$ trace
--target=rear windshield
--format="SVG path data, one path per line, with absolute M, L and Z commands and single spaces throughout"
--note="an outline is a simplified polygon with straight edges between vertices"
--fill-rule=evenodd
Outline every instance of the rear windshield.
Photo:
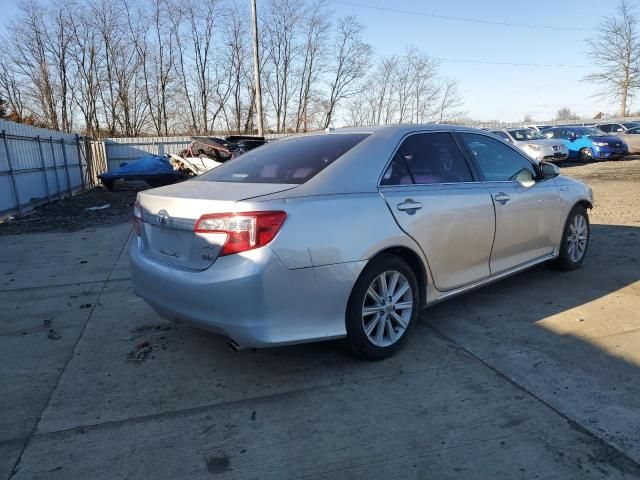
M 257 148 L 223 164 L 197 178 L 199 180 L 217 182 L 302 184 L 307 181 L 367 137 L 370 134 L 354 133 L 352 134 L 334 134 L 303 136 L 274 141 L 266 145 Z

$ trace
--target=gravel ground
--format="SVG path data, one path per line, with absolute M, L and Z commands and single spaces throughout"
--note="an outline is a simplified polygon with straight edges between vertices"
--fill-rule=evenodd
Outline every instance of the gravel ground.
M 584 181 L 594 190 L 595 206 L 590 213 L 590 218 L 592 223 L 616 225 L 624 224 L 635 225 L 640 225 L 640 157 L 636 156 L 629 160 L 594 163 L 583 165 L 573 165 L 561 166 L 562 174 Z
M 100 186 L 71 197 L 40 206 L 21 218 L 11 219 L 0 224 L 0 235 L 46 232 L 75 231 L 84 229 L 119 224 L 130 220 L 134 202 L 139 188 L 132 188 L 111 192 Z M 103 206 L 107 204 L 111 205 L 106 209 L 90 211 L 86 208 Z
M 134 186 L 127 189 L 110 192 L 100 186 L 69 198 L 38 207 L 31 213 L 20 219 L 14 219 L 0 224 L 0 235 L 42 232 L 73 231 L 89 228 L 112 225 L 129 221 L 137 192 L 143 188 Z M 640 223 L 640 156 L 635 156 L 623 161 L 599 162 L 584 165 L 568 163 L 561 165 L 562 174 L 585 181 L 594 191 L 596 206 L 591 213 L 591 219 L 593 223 L 626 224 Z M 105 205 L 110 203 L 110 207 L 102 210 L 86 211 L 87 208 Z

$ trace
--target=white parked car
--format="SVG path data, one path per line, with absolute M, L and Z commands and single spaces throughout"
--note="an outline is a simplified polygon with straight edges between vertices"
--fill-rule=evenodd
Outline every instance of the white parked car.
M 518 128 L 499 130 L 494 130 L 491 132 L 506 141 L 515 145 L 538 162 L 543 160 L 550 161 L 562 161 L 568 158 L 569 152 L 563 141 L 550 139 L 533 129 L 526 127 Z

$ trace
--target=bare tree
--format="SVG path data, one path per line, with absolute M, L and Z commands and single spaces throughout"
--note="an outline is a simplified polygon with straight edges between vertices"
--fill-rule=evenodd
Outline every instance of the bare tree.
M 9 31 L 2 36 L 5 47 L 0 54 L 0 92 L 13 119 L 69 131 L 79 126 L 92 136 L 135 136 L 143 134 L 167 135 L 174 132 L 205 133 L 216 131 L 250 132 L 255 128 L 255 80 L 251 70 L 251 39 L 247 25 L 247 6 L 238 0 L 25 0 Z M 373 62 L 373 49 L 362 40 L 362 26 L 352 17 L 335 20 L 326 0 L 267 0 L 258 12 L 261 25 L 260 55 L 267 127 L 278 132 L 318 129 L 345 121 L 351 124 L 381 124 L 444 119 L 453 116 L 459 100 L 455 83 L 440 79 L 437 62 L 415 46 L 403 55 Z
M 298 74 L 300 78 L 298 92 L 295 131 L 308 131 L 311 114 L 310 110 L 312 101 L 312 87 L 319 81 L 325 58 L 330 24 L 324 1 L 312 5 L 305 14 L 305 28 L 306 32 L 302 49 L 302 65 Z
M 25 116 L 25 105 L 22 93 L 24 86 L 20 84 L 20 79 L 16 72 L 8 68 L 11 61 L 4 51 L 0 54 L 0 93 L 2 93 L 5 104 L 9 109 L 9 112 L 13 114 L 15 118 L 20 119 Z
M 297 43 L 297 38 L 300 32 L 303 8 L 303 0 L 269 0 L 267 15 L 262 28 L 266 45 L 266 69 L 262 69 L 266 74 L 266 89 L 274 110 L 276 132 L 282 132 L 286 129 L 290 104 L 295 92 L 295 83 L 293 77 L 296 58 L 300 52 Z
M 331 67 L 332 79 L 329 84 L 330 90 L 329 97 L 326 104 L 324 123 L 324 128 L 328 128 L 331 124 L 333 115 L 339 102 L 354 95 L 358 92 L 358 80 L 362 78 L 369 66 L 372 53 L 372 47 L 362 41 L 361 36 L 362 27 L 352 15 L 339 20 L 337 30 L 334 49 L 336 53 Z
M 31 112 L 52 128 L 59 129 L 58 100 L 51 65 L 51 59 L 47 54 L 48 35 L 44 28 L 45 20 L 47 13 L 41 5 L 32 0 L 21 3 L 19 17 L 10 24 L 10 29 L 14 34 L 12 43 L 11 62 L 30 83 L 27 93 L 31 98 Z
M 569 107 L 564 107 L 560 109 L 559 109 L 556 115 L 556 120 L 561 121 L 566 121 L 579 119 L 579 116 L 573 112 L 571 110 Z
M 638 13 L 627 0 L 621 0 L 617 8 L 616 16 L 607 18 L 599 28 L 599 33 L 596 37 L 587 40 L 590 56 L 598 67 L 599 71 L 588 75 L 585 79 L 600 86 L 599 95 L 619 102 L 619 112 L 621 116 L 626 116 L 632 99 L 636 89 L 640 88 L 640 33 L 638 29 Z
M 463 103 L 458 90 L 458 81 L 452 78 L 448 78 L 443 81 L 439 103 L 439 116 L 438 121 L 442 122 L 458 118 L 464 115 L 464 112 L 459 111 L 459 108 L 462 107 Z

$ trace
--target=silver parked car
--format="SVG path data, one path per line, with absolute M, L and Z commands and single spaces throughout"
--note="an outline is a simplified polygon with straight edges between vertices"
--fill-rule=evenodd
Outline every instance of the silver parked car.
M 137 235 L 130 252 L 134 289 L 163 317 L 187 321 L 230 338 L 234 346 L 260 347 L 345 338 L 355 353 L 368 358 L 384 358 L 398 350 L 414 325 L 422 308 L 550 260 L 562 269 L 575 269 L 583 263 L 591 236 L 587 209 L 592 208 L 592 191 L 583 183 L 560 176 L 557 166 L 543 162 L 537 164 L 512 146 L 481 130 L 439 125 L 404 125 L 337 130 L 333 132 L 290 137 L 267 144 L 192 180 L 139 193 L 133 216 Z
M 640 153 L 640 126 L 638 127 L 633 127 L 628 129 L 624 132 L 620 133 L 615 133 L 615 136 L 620 138 L 627 144 L 628 148 L 630 154 L 636 154 Z
M 491 132 L 506 141 L 515 145 L 537 161 L 547 160 L 550 161 L 562 161 L 568 158 L 569 152 L 565 144 L 560 140 L 549 139 L 538 131 L 528 127 L 499 130 L 494 130 Z

